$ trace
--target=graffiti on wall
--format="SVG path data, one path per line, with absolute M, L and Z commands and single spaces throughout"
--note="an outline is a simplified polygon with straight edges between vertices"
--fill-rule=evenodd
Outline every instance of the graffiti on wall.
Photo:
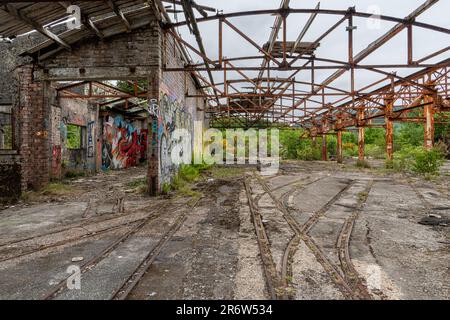
M 146 158 L 147 140 L 148 130 L 136 128 L 133 124 L 125 120 L 119 115 L 115 116 L 109 116 L 105 119 L 103 127 L 102 161 L 102 170 L 113 169 L 117 169 L 126 168 L 137 165 L 138 163 Z
M 90 158 L 94 157 L 94 149 L 93 134 L 94 129 L 95 121 L 92 121 L 88 123 L 88 137 L 87 156 Z
M 54 145 L 52 149 L 52 177 L 55 178 L 59 178 L 61 175 L 61 163 L 62 159 L 61 146 L 59 145 Z
M 159 173 L 161 186 L 165 183 L 170 183 L 171 178 L 177 170 L 177 165 L 172 160 L 172 153 L 175 149 L 180 151 L 179 157 L 183 157 L 183 152 L 188 152 L 188 150 L 184 150 L 185 141 L 182 140 L 189 137 L 178 137 L 174 135 L 175 129 L 186 129 L 191 133 L 193 129 L 193 122 L 191 113 L 177 100 L 175 98 L 163 93 L 160 100 L 158 122 L 159 159 L 159 164 L 160 171 Z

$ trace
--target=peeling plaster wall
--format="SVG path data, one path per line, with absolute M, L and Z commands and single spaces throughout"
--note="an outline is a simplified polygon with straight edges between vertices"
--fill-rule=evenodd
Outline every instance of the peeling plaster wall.
M 83 171 L 91 173 L 96 170 L 96 143 L 99 132 L 99 126 L 96 107 L 90 104 L 87 100 L 79 99 L 66 99 L 60 98 L 57 105 L 51 106 L 51 125 L 52 129 L 51 142 L 52 157 L 51 174 L 52 178 L 59 178 L 65 174 L 68 170 Z M 71 124 L 80 126 L 82 135 L 81 140 L 81 149 L 69 149 L 67 146 L 67 125 Z

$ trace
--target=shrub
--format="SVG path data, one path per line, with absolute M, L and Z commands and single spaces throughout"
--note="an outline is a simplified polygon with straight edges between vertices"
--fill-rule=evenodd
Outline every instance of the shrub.
M 309 161 L 316 160 L 320 160 L 321 158 L 321 151 L 320 147 L 315 147 L 310 145 L 306 145 L 301 147 L 297 149 L 297 158 L 301 160 Z
M 434 148 L 431 151 L 423 150 L 417 153 L 415 161 L 413 165 L 413 171 L 422 174 L 431 174 L 433 175 L 438 173 L 440 167 L 443 163 L 444 155 L 438 149 Z
M 442 165 L 445 156 L 439 148 L 434 148 L 431 150 L 427 150 L 422 147 L 402 146 L 404 147 L 399 151 L 394 154 L 393 168 L 398 171 L 414 172 L 420 174 L 426 175 L 429 174 L 433 175 L 438 174 L 440 166 Z
M 383 147 L 375 144 L 366 144 L 365 147 L 365 155 L 376 159 L 384 159 L 385 157 L 385 151 Z
M 356 164 L 357 167 L 360 168 L 371 168 L 371 167 L 368 161 L 364 160 L 358 160 Z

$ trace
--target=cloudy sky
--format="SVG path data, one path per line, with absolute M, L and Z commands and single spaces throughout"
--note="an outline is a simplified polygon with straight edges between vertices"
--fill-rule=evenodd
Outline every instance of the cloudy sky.
M 321 0 L 321 9 L 335 9 L 344 10 L 355 5 L 357 11 L 373 13 L 374 9 L 380 11 L 382 15 L 404 18 L 426 0 Z M 407 50 L 406 29 L 362 62 L 364 64 L 406 64 Z M 450 43 L 450 36 L 439 32 L 414 27 L 413 35 L 414 39 L 414 59 L 419 59 L 437 50 L 447 47 Z M 275 17 L 267 15 L 231 18 L 230 21 L 262 46 L 268 40 Z M 355 18 L 354 23 L 357 27 L 354 36 L 354 48 L 355 55 L 394 26 L 395 22 L 381 21 L 376 29 L 366 18 Z M 197 3 L 216 8 L 226 13 L 251 10 L 274 9 L 279 7 L 281 0 L 267 0 L 263 1 L 251 0 L 197 0 Z M 316 52 L 317 57 L 333 59 L 344 61 L 347 59 L 347 35 L 344 23 L 320 43 L 320 47 Z M 226 57 L 248 56 L 257 55 L 257 50 L 231 29 L 224 25 L 224 53 Z M 450 29 L 450 0 L 441 0 L 418 18 L 417 21 L 433 24 Z M 200 29 L 208 56 L 214 59 L 218 58 L 218 21 L 200 23 Z M 314 41 L 341 18 L 341 16 L 327 15 L 318 15 L 312 26 L 303 41 Z M 309 14 L 291 14 L 287 20 L 287 36 L 289 41 L 295 41 L 309 17 Z M 380 79 L 381 75 L 359 69 L 356 73 L 357 89 L 362 87 L 375 80 Z M 318 4 L 318 0 L 291 0 L 290 8 L 313 8 Z M 345 89 L 350 89 L 350 77 L 348 73 L 332 84 Z M 316 72 L 316 82 L 319 83 L 333 73 L 333 69 Z M 195 38 L 189 34 L 187 27 L 180 27 L 179 31 L 190 43 L 195 44 Z M 297 76 L 297 80 L 310 81 L 310 71 L 304 71 Z M 440 61 L 450 56 L 450 51 L 428 61 L 428 63 Z M 260 65 L 261 61 L 247 61 L 239 65 L 255 66 Z M 401 70 L 398 74 L 403 76 L 418 70 L 416 69 Z M 215 77 L 216 82 L 223 82 L 222 72 L 216 72 Z M 289 76 L 290 72 L 276 72 L 279 77 Z M 193 60 L 200 62 L 201 58 L 192 53 Z M 248 76 L 255 76 L 257 73 L 247 71 Z M 183 14 L 178 14 L 178 20 L 184 20 Z M 238 78 L 237 73 L 232 77 L 230 73 L 230 78 Z M 395 70 L 384 69 L 389 72 Z

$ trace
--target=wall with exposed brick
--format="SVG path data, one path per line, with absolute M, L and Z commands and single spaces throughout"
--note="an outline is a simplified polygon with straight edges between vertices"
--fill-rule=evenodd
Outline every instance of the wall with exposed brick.
M 194 126 L 196 120 L 203 119 L 202 110 L 204 106 L 203 99 L 197 98 L 186 97 L 186 93 L 196 94 L 197 90 L 194 80 L 191 76 L 185 76 L 185 72 L 166 72 L 162 71 L 159 88 L 159 116 L 158 120 L 159 162 L 158 167 L 159 183 L 160 187 L 171 183 L 172 177 L 178 172 L 179 165 L 173 158 L 180 158 L 190 162 L 192 158 Z M 162 62 L 166 67 L 183 67 L 184 63 L 180 49 L 176 46 L 175 39 L 171 36 L 166 34 L 163 44 L 163 48 L 164 52 Z M 184 129 L 185 133 L 178 135 L 176 129 Z
M 49 179 L 50 150 L 49 147 L 50 103 L 51 99 L 55 97 L 55 93 L 48 82 L 37 82 L 33 81 L 33 65 L 27 65 L 17 69 L 17 77 L 21 81 L 18 89 L 19 97 L 14 103 L 14 107 L 18 113 L 17 125 L 19 153 L 21 162 L 21 183 L 22 191 L 30 189 L 37 189 L 48 183 Z
M 186 77 L 183 72 L 171 73 L 163 72 L 161 67 L 163 55 L 167 66 L 180 67 L 184 65 L 179 49 L 175 46 L 174 39 L 169 36 L 163 49 L 162 42 L 162 32 L 156 20 L 148 26 L 103 40 L 93 38 L 74 44 L 71 52 L 61 51 L 39 63 L 39 69 L 33 64 L 24 65 L 15 71 L 19 80 L 14 107 L 18 120 L 17 143 L 20 147 L 17 158 L 21 176 L 20 183 L 21 191 L 40 187 L 47 183 L 51 177 L 60 177 L 61 171 L 59 163 L 63 163 L 65 158 L 64 145 L 64 123 L 73 123 L 79 120 L 81 125 L 86 126 L 93 121 L 97 122 L 95 128 L 99 128 L 98 120 L 94 111 L 90 106 L 79 102 L 66 102 L 56 100 L 56 92 L 49 81 L 89 79 L 98 74 L 101 79 L 149 79 L 149 97 L 157 107 L 158 112 L 154 116 L 155 121 L 149 120 L 149 184 L 158 192 L 164 183 L 169 183 L 172 176 L 176 173 L 178 166 L 171 161 L 172 152 L 186 155 L 189 148 L 174 148 L 186 142 L 192 145 L 193 121 L 203 119 L 204 100 L 200 98 L 186 98 L 185 93 L 198 94 L 196 84 L 190 76 Z M 185 128 L 189 134 L 184 140 L 173 136 L 174 130 Z M 98 154 L 98 144 L 95 138 L 99 136 L 98 129 L 94 134 L 95 148 Z M 77 111 L 83 116 L 77 120 Z M 140 70 L 130 77 L 135 69 Z

